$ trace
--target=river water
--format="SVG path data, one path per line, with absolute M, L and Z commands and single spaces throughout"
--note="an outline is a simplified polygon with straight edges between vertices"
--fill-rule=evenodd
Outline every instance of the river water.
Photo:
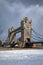
M 7 51 L 0 51 L 0 65 L 27 65 L 25 64 L 30 65 L 43 65 L 43 49 L 41 50 L 15 50 L 11 51 L 13 50 Z

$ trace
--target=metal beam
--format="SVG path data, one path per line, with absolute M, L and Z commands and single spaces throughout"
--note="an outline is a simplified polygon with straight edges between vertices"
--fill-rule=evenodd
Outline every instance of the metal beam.
M 34 44 L 38 44 L 43 43 L 43 41 L 41 42 L 42 41 L 37 42 L 39 41 L 33 41 L 29 43 Z

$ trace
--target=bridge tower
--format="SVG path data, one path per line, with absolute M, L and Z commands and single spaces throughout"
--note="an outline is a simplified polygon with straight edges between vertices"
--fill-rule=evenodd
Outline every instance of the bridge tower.
M 25 47 L 25 43 L 27 39 L 31 41 L 32 35 L 32 21 L 29 21 L 27 17 L 25 17 L 24 20 L 21 21 L 21 40 L 23 47 Z
M 14 27 L 12 25 L 12 27 L 8 29 L 8 34 L 9 42 L 15 41 L 16 39 L 16 34 L 14 34 L 13 30 L 14 32 Z

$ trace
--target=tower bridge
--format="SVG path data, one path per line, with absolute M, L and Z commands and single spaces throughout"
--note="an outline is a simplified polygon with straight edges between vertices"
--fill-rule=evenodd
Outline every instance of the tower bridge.
M 32 21 L 29 21 L 28 18 L 26 17 L 21 21 L 21 24 L 20 24 L 21 26 L 16 29 L 15 29 L 12 27 L 8 29 L 8 37 L 11 45 L 11 42 L 16 42 L 18 44 L 18 47 L 20 47 L 21 48 L 22 47 L 22 48 L 27 46 L 28 47 L 29 46 L 29 47 L 32 47 L 32 46 L 42 46 L 43 41 L 42 40 L 43 38 L 41 36 L 39 37 L 39 36 L 37 37 L 37 34 L 36 37 L 34 39 L 36 39 L 36 37 L 41 39 L 40 41 L 32 41 L 32 39 L 33 37 L 32 37 L 32 31 L 35 32 L 36 35 L 36 32 L 32 29 Z M 21 32 L 21 37 L 17 39 L 16 36 L 17 33 Z M 38 39 L 37 39 L 38 40 Z

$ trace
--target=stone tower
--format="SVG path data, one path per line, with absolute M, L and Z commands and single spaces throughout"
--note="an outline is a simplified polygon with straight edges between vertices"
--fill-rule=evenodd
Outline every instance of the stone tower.
M 14 31 L 13 25 L 12 27 L 8 29 L 8 37 L 10 42 L 15 41 L 16 37 L 16 36 L 13 31 Z
M 25 46 L 25 42 L 27 38 L 31 41 L 32 35 L 31 37 L 32 29 L 32 22 L 27 19 L 29 18 L 25 17 L 24 20 L 21 21 L 21 39 L 23 43 L 24 47 Z

